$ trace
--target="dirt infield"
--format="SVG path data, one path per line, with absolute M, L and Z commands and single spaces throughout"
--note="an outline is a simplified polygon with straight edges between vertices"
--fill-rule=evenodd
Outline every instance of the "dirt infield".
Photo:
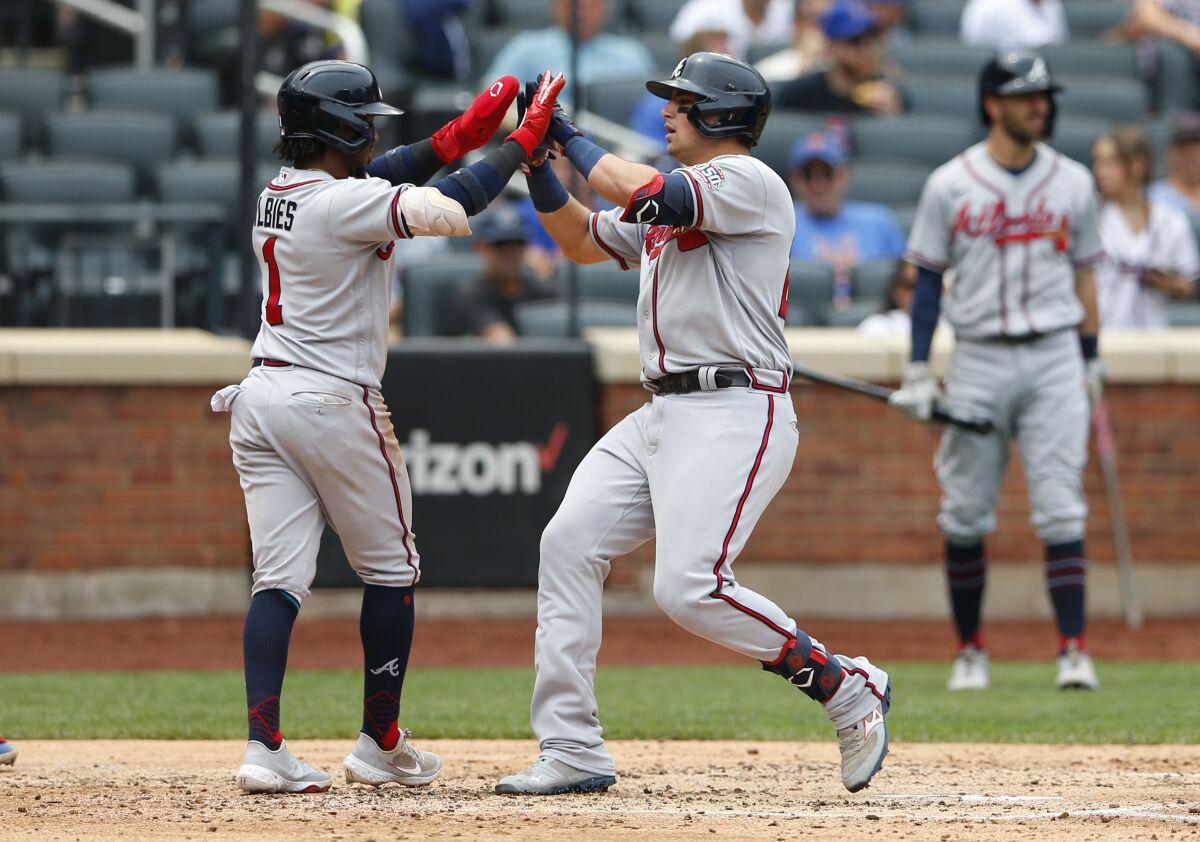
M 0 622 L 0 663 L 9 672 L 129 669 L 240 669 L 242 665 L 241 616 L 80 622 Z M 413 667 L 466 667 L 485 661 L 491 666 L 532 666 L 535 620 L 425 621 L 418 616 L 411 662 Z M 695 636 L 665 618 L 606 618 L 600 663 L 630 665 L 661 664 L 746 663 L 746 658 Z M 819 620 L 805 624 L 806 630 L 839 651 L 868 654 L 877 661 L 952 659 L 955 645 L 950 622 L 862 622 Z M 1200 618 L 1151 621 L 1135 633 L 1113 620 L 1093 620 L 1088 627 L 1089 648 L 1096 658 L 1124 660 L 1200 660 Z M 358 620 L 310 620 L 300 615 L 289 652 L 289 669 L 357 667 L 361 657 Z M 993 657 L 1004 660 L 1051 660 L 1058 641 L 1051 622 L 991 622 L 986 629 Z
M 439 752 L 447 763 L 443 776 L 428 789 L 374 789 L 338 785 L 323 795 L 255 796 L 239 794 L 231 781 L 243 744 L 236 742 L 22 741 L 16 766 L 0 774 L 0 839 L 9 840 L 269 840 L 499 839 L 544 840 L 786 840 L 815 835 L 822 839 L 1048 840 L 1052 839 L 1193 840 L 1200 836 L 1200 749 L 1165 746 L 1027 746 L 914 744 L 897 746 L 871 788 L 851 797 L 842 788 L 836 772 L 837 744 L 632 742 L 612 744 L 621 775 L 617 786 L 605 794 L 519 799 L 491 794 L 495 778 L 530 762 L 537 750 L 531 742 L 432 741 L 421 746 Z M 293 748 L 314 764 L 336 773 L 350 743 L 305 741 Z

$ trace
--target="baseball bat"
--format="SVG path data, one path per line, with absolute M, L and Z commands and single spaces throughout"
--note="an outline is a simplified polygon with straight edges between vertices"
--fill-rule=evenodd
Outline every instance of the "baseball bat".
M 1107 405 L 1101 397 L 1094 409 L 1093 418 L 1097 454 L 1099 458 L 1102 477 L 1108 504 L 1110 523 L 1117 560 L 1120 599 L 1127 624 L 1132 629 L 1141 628 L 1144 618 L 1134 583 L 1133 561 L 1129 539 L 1127 521 L 1124 513 L 1118 480 L 1115 440 Z
M 793 365 L 794 374 L 809 380 L 841 388 L 882 401 L 888 401 L 893 391 L 881 386 L 854 379 L 810 369 L 804 366 Z M 932 412 L 933 419 L 980 434 L 992 433 L 993 423 L 989 419 L 958 416 L 939 403 L 935 403 Z

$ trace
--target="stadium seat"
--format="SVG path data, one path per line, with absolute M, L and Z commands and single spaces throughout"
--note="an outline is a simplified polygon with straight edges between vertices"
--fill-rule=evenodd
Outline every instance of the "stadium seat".
M 406 68 L 402 57 L 415 53 L 412 30 L 404 18 L 402 4 L 394 0 L 363 0 L 359 12 L 360 19 L 371 59 L 370 65 L 386 97 L 407 89 L 411 75 Z M 475 33 L 471 33 L 471 40 L 474 41 Z M 478 72 L 482 74 L 483 68 L 478 68 Z
M 43 113 L 60 110 L 66 90 L 66 79 L 62 71 L 17 67 L 2 67 L 0 71 L 0 111 L 16 113 L 23 118 L 24 139 L 27 144 L 39 142 Z
M 941 165 L 981 138 L 982 130 L 973 114 L 956 118 L 947 116 L 923 114 L 919 115 L 901 115 L 890 118 L 857 118 L 852 125 L 852 144 L 856 163 L 865 160 L 882 160 L 907 161 L 933 166 Z
M 777 110 L 772 112 L 757 146 L 753 147 L 752 154 L 761 160 L 786 179 L 791 149 L 797 140 L 813 132 L 823 131 L 826 123 L 825 116 L 790 110 Z
M 892 279 L 898 269 L 899 260 L 885 259 L 858 264 L 852 271 L 852 295 L 855 300 L 873 302 L 877 307 L 882 303 Z
M 914 32 L 922 36 L 928 35 L 957 36 L 960 30 L 960 19 L 965 0 L 915 0 L 910 15 L 911 26 Z
M 14 113 L 0 112 L 0 162 L 20 157 L 23 144 L 22 135 L 22 122 L 20 116 Z
M 630 2 L 629 7 L 633 17 L 641 30 L 649 32 L 667 32 L 674 19 L 687 0 L 653 0 L 653 2 Z
M 471 64 L 473 74 L 482 79 L 483 75 L 489 71 L 493 61 L 502 48 L 523 31 L 521 28 L 506 28 L 500 28 L 479 30 L 470 34 Z M 502 68 L 501 73 L 505 72 Z
M 177 130 L 175 121 L 169 116 L 151 113 L 93 110 L 95 111 L 55 113 L 48 116 L 45 123 L 45 141 L 49 155 L 65 157 L 95 157 L 127 163 L 134 167 L 141 193 L 150 193 L 154 182 L 154 167 L 176 155 Z
M 592 264 L 575 265 L 579 284 L 578 293 L 580 300 L 617 302 L 636 305 L 640 289 L 640 273 L 636 267 L 623 271 L 615 261 L 606 260 L 601 262 Z M 564 263 L 559 265 L 556 271 L 557 285 L 564 297 L 567 293 L 569 265 Z
M 912 203 L 893 206 L 892 210 L 901 229 L 907 238 L 911 232 L 917 209 L 917 204 Z
M 1067 20 L 1068 30 L 1072 38 L 1098 38 L 1106 31 L 1121 22 L 1129 12 L 1130 4 L 1129 0 L 1068 0 L 1063 4 Z
M 569 314 L 567 302 L 558 300 L 520 303 L 514 309 L 514 317 L 517 323 L 519 335 L 526 337 L 565 337 L 569 335 Z M 578 324 L 581 330 L 593 327 L 635 327 L 637 322 L 635 305 L 625 302 L 581 300 L 578 305 Z
M 824 311 L 823 320 L 828 327 L 854 328 L 870 315 L 880 311 L 881 302 L 870 300 L 855 300 L 844 306 L 838 307 L 828 304 Z
M 674 69 L 681 57 L 679 53 L 679 45 L 674 42 L 665 30 L 659 32 L 643 31 L 637 36 L 637 40 L 645 46 L 654 61 L 656 70 L 663 76 L 667 76 Z M 637 78 L 644 82 L 639 75 Z
M 48 203 L 91 204 L 131 202 L 135 195 L 135 183 L 133 169 L 128 164 L 98 160 L 85 160 L 31 159 L 8 163 L 0 171 L 3 197 L 10 203 Z
M 1172 327 L 1200 327 L 1200 301 L 1167 301 L 1166 310 L 1168 325 Z
M 208 69 L 188 68 L 172 71 L 157 69 L 144 71 L 129 67 L 117 67 L 89 71 L 86 81 L 87 98 L 94 108 L 157 112 L 173 116 L 183 126 L 187 126 L 199 114 L 216 110 L 218 101 L 217 79 L 214 73 Z
M 586 106 L 588 111 L 624 126 L 629 125 L 634 105 L 647 93 L 643 83 L 633 79 L 622 79 L 591 83 L 586 88 Z
M 494 0 L 500 14 L 502 25 L 527 30 L 546 28 L 554 24 L 551 3 L 546 0 Z M 618 9 L 614 8 L 610 10 L 610 15 L 618 15 Z
M 937 75 L 975 77 L 994 52 L 988 48 L 964 44 L 955 37 L 938 36 L 930 37 L 918 36 L 907 42 L 891 48 L 888 56 L 909 74 L 914 73 Z
M 1073 41 L 1063 44 L 1046 45 L 1040 49 L 1055 77 L 1068 79 L 1117 76 L 1137 79 L 1136 48 L 1131 44 L 1116 44 L 1098 41 Z
M 830 265 L 801 259 L 791 259 L 788 276 L 788 307 L 785 320 L 789 326 L 801 326 L 820 323 L 824 316 L 825 308 L 832 302 L 833 280 L 833 272 Z
M 227 213 L 227 223 L 232 226 L 238 225 L 240 220 L 238 203 L 239 191 L 240 165 L 237 161 L 221 159 L 179 160 L 160 165 L 157 169 L 156 178 L 157 191 L 161 201 L 169 203 L 215 203 L 225 206 Z M 256 197 L 278 172 L 278 167 L 261 162 L 256 168 L 255 181 L 252 192 Z
M 440 256 L 427 263 L 413 264 L 406 267 L 403 276 L 404 293 L 403 306 L 404 331 L 406 336 L 448 336 L 452 330 L 450 305 L 455 289 L 461 284 L 478 275 L 482 267 L 482 259 L 475 253 L 463 253 L 450 256 Z
M 902 79 L 902 85 L 908 99 L 908 113 L 941 114 L 959 117 L 978 114 L 978 89 L 977 76 L 946 77 L 929 74 L 911 74 Z
M 848 192 L 848 198 L 859 201 L 876 202 L 892 205 L 913 203 L 917 201 L 924 183 L 932 171 L 931 167 L 908 163 L 863 161 L 854 165 L 851 185 Z
M 1171 135 L 1174 129 L 1174 120 L 1168 116 L 1154 120 L 1145 121 L 1141 124 L 1147 135 L 1152 149 L 1153 159 L 1152 177 L 1156 179 L 1165 177 L 1167 170 L 1167 155 Z
M 1091 78 L 1087 79 L 1068 79 L 1064 81 L 1065 90 L 1058 96 L 1059 112 L 1065 114 L 1077 114 L 1099 117 L 1115 122 L 1139 122 L 1145 117 L 1150 105 L 1148 89 L 1140 80 L 1120 78 Z
M 1073 115 L 1064 115 L 1058 119 L 1050 145 L 1068 157 L 1090 168 L 1092 160 L 1091 153 L 1093 144 L 1098 137 L 1111 129 L 1113 124 L 1108 121 L 1097 118 Z
M 1194 56 L 1185 48 L 1175 43 L 1160 43 L 1159 50 L 1157 71 L 1154 83 L 1154 98 L 1156 110 L 1166 114 L 1189 110 L 1194 110 L 1200 102 L 1200 82 L 1197 78 Z
M 223 111 L 201 115 L 194 121 L 193 128 L 199 154 L 207 158 L 238 158 L 240 151 L 240 111 Z M 260 160 L 278 162 L 272 148 L 279 140 L 279 126 L 278 115 L 273 111 L 262 111 L 257 116 L 255 123 L 255 144 Z

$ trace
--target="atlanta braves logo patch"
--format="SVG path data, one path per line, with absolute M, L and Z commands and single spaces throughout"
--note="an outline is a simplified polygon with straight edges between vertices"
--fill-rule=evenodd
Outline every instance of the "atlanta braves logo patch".
M 713 192 L 719 190 L 725 181 L 725 174 L 719 166 L 711 163 L 705 163 L 692 168 L 692 172 L 700 178 L 706 190 Z

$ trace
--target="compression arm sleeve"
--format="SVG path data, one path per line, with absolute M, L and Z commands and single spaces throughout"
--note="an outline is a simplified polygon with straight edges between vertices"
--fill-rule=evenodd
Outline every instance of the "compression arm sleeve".
M 913 297 L 911 320 L 911 360 L 915 362 L 928 362 L 933 334 L 939 318 L 943 281 L 942 275 L 922 266 L 918 266 L 917 282 Z
M 367 167 L 367 173 L 371 176 L 385 179 L 395 186 L 406 184 L 423 185 L 445 165 L 434 152 L 432 139 L 426 139 L 413 144 L 399 146 L 372 160 Z
M 459 202 L 469 216 L 477 214 L 497 197 L 518 169 L 526 151 L 515 141 L 509 140 L 490 152 L 481 160 L 443 178 L 432 186 L 442 194 Z

